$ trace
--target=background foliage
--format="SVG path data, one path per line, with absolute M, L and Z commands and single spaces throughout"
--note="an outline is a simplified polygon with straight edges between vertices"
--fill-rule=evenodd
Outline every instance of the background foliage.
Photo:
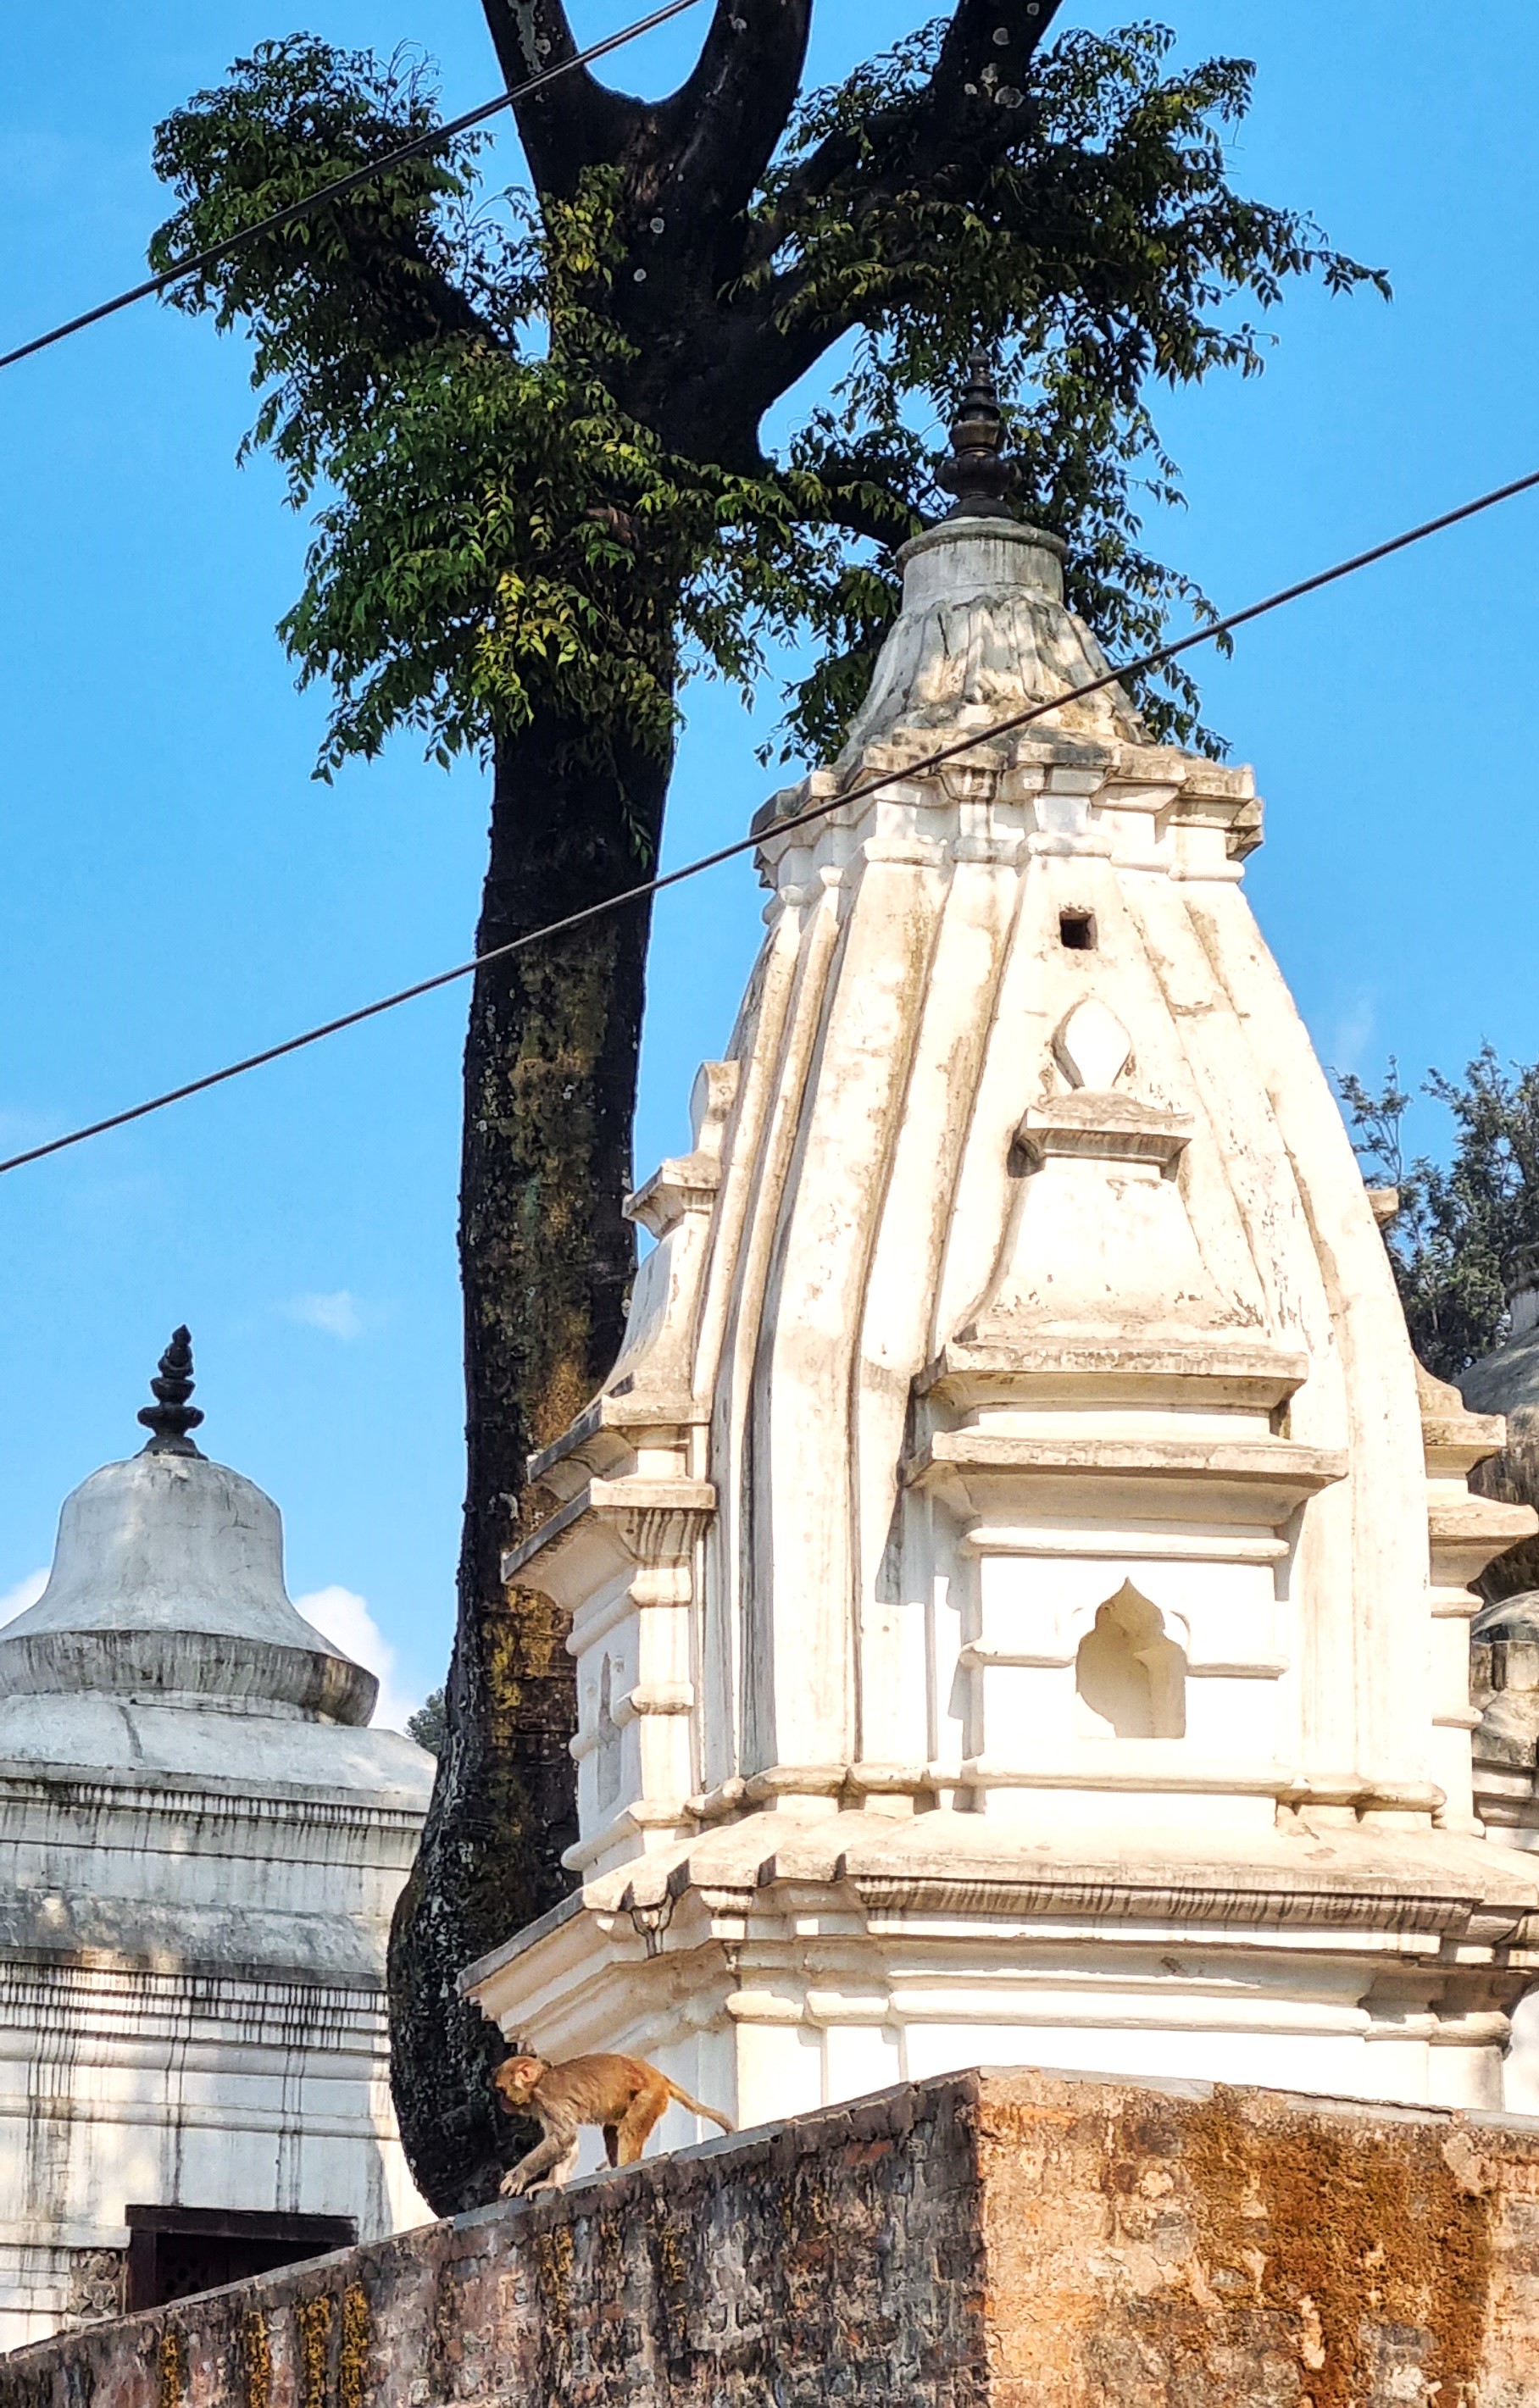
M 1453 1157 L 1445 1167 L 1424 1154 L 1405 1162 L 1402 1140 L 1404 1115 L 1412 1100 L 1393 1058 L 1376 1093 L 1353 1074 L 1337 1078 L 1358 1151 L 1367 1166 L 1400 1190 L 1401 1209 L 1385 1235 L 1415 1349 L 1430 1371 L 1453 1380 L 1507 1334 L 1505 1286 L 1539 1244 L 1539 1065 L 1504 1067 L 1489 1043 L 1470 1061 L 1460 1080 L 1430 1070 L 1422 1087 L 1453 1115 Z

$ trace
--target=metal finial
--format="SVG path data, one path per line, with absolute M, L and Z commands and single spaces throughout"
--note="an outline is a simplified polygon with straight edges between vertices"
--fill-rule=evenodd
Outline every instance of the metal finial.
M 1000 455 L 1003 431 L 998 393 L 987 354 L 981 351 L 973 354 L 958 413 L 952 425 L 952 455 L 937 471 L 937 482 L 956 497 L 947 518 L 1012 516 L 1007 497 L 1019 480 L 1018 463 Z
M 137 1420 L 153 1433 L 141 1452 L 204 1458 L 189 1434 L 204 1421 L 204 1412 L 188 1402 L 194 1387 L 190 1331 L 184 1325 L 174 1331 L 169 1345 L 160 1358 L 157 1376 L 150 1383 L 156 1403 L 139 1410 Z

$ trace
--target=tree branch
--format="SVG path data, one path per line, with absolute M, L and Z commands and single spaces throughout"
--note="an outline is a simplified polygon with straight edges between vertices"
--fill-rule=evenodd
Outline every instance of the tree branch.
M 918 531 L 923 522 L 910 501 L 895 484 L 857 469 L 849 487 L 836 486 L 829 495 L 827 515 L 829 522 L 889 552 Z
M 664 101 L 643 102 L 611 91 L 580 67 L 515 108 L 517 122 L 539 194 L 557 200 L 573 197 L 583 169 L 603 165 L 619 169 L 631 219 L 662 218 L 661 242 L 648 247 L 700 292 L 702 307 L 741 265 L 742 215 L 764 173 L 796 102 L 809 37 L 813 0 L 718 0 L 698 59 L 683 84 Z M 510 84 L 577 55 L 564 0 L 482 0 L 502 72 Z M 626 295 L 643 334 L 651 294 Z
M 621 160 L 648 126 L 653 113 L 648 105 L 610 90 L 585 68 L 572 68 L 553 84 L 515 106 L 514 113 L 538 193 L 564 199 L 572 197 L 583 168 Z M 505 81 L 510 88 L 576 55 L 578 48 L 562 0 L 482 0 L 483 12 Z
M 832 201 L 854 219 L 899 203 L 905 193 L 938 198 L 944 188 L 972 188 L 1029 122 L 1024 94 L 1030 64 L 1062 0 L 958 0 L 933 72 L 912 100 L 830 134 L 789 177 L 774 208 L 755 229 L 747 265 L 764 268 L 812 211 Z M 866 317 L 870 295 L 853 298 L 845 310 L 795 320 L 794 304 L 813 277 L 812 263 L 803 262 L 760 281 L 738 315 L 731 348 L 744 394 L 761 412 L 797 381 L 831 343 Z M 884 279 L 884 305 L 901 298 L 901 276 Z M 889 252 L 887 265 L 901 269 L 901 258 Z
M 986 164 L 1020 133 L 1020 99 L 1030 64 L 1062 0 L 958 0 L 932 76 L 912 104 L 830 135 L 791 176 L 757 248 L 761 257 L 770 256 L 803 209 L 845 190 L 855 198 L 881 200 L 958 164 Z
M 387 243 L 371 228 L 360 230 L 348 243 L 349 276 L 358 298 L 359 317 L 375 316 L 388 348 L 400 353 L 418 344 L 455 337 L 473 337 L 495 349 L 502 347 L 500 337 L 462 289 L 437 266 L 422 245 L 413 241 Z
M 982 132 L 993 125 L 992 149 L 1001 148 L 1009 138 L 1013 110 L 1003 95 L 1023 92 L 1029 67 L 1062 0 L 959 0 L 922 104 L 924 119 L 914 164 L 921 173 L 951 155 L 960 128 Z
M 696 68 L 675 93 L 656 107 L 652 139 L 657 190 L 643 197 L 668 200 L 676 210 L 709 209 L 726 222 L 739 217 L 755 191 L 784 130 L 798 92 L 811 27 L 812 0 L 718 0 Z
M 877 296 L 869 286 L 838 309 L 797 311 L 795 304 L 813 278 L 813 268 L 798 265 L 733 307 L 722 345 L 737 417 L 755 426 L 771 406 L 815 366 L 833 343 L 871 316 Z M 906 301 L 928 302 L 932 298 L 929 256 L 918 246 L 906 261 L 892 243 L 890 235 L 879 290 L 882 311 L 899 310 Z

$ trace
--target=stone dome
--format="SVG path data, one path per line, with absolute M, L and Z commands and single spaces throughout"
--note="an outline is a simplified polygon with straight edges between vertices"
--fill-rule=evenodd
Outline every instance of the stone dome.
M 1064 606 L 1063 542 L 1044 530 L 1006 520 L 964 518 L 945 521 L 911 540 L 897 555 L 904 576 L 902 613 L 890 630 L 841 758 L 841 767 L 856 762 L 870 746 L 902 730 L 985 728 L 1033 703 L 1048 703 L 1110 672 L 1106 657 L 1089 628 Z M 1104 741 L 1148 741 L 1122 688 L 1110 684 L 1092 695 L 1064 706 L 1057 721 L 1061 732 Z
M 0 1758 L 114 1769 L 133 1767 L 223 1779 L 295 1782 L 426 1794 L 433 1760 L 401 1734 L 367 1729 L 379 1693 L 376 1676 L 340 1653 L 295 1611 L 284 1588 L 281 1518 L 276 1504 L 249 1479 L 199 1453 L 185 1427 L 203 1418 L 185 1405 L 193 1382 L 180 1377 L 181 1404 L 146 1410 L 158 1433 L 137 1455 L 99 1468 L 64 1501 L 50 1577 L 39 1600 L 0 1630 Z

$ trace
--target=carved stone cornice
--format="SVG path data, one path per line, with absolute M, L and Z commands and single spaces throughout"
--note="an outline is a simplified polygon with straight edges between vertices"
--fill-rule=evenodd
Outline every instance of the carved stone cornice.
M 1155 1163 L 1169 1176 L 1191 1140 L 1196 1125 L 1188 1116 L 1169 1111 L 1119 1093 L 1080 1090 L 1027 1109 L 1016 1129 L 1016 1143 L 1028 1169 L 1055 1157 Z
M 1468 1891 L 1345 1890 L 1302 1885 L 1292 1887 L 1261 1884 L 1096 1880 L 1071 1876 L 1056 1881 L 856 1874 L 847 1878 L 874 1921 L 914 1916 L 1117 1920 L 1124 1923 L 1178 1923 L 1400 1931 L 1456 1939 L 1466 1933 L 1482 1902 Z M 1515 1941 L 1533 1918 L 1516 1906 L 1501 1918 Z
M 1008 1496 L 1029 1498 L 1034 1510 L 1059 1511 L 1059 1500 L 1083 1501 L 1087 1488 L 1097 1492 L 1097 1513 L 1148 1512 L 1156 1516 L 1180 1510 L 1181 1492 L 1201 1491 L 1203 1515 L 1262 1521 L 1277 1528 L 1305 1499 L 1345 1476 L 1345 1453 L 1268 1438 L 1247 1442 L 1202 1439 L 1020 1436 L 971 1427 L 934 1433 L 900 1468 L 904 1486 L 947 1497 L 965 1515 L 985 1517 Z
M 716 1508 L 716 1488 L 709 1482 L 677 1478 L 647 1478 L 633 1475 L 615 1480 L 594 1480 L 502 1559 L 503 1581 L 539 1590 L 572 1611 L 604 1578 L 631 1566 L 646 1570 L 688 1562 L 695 1544 Z

